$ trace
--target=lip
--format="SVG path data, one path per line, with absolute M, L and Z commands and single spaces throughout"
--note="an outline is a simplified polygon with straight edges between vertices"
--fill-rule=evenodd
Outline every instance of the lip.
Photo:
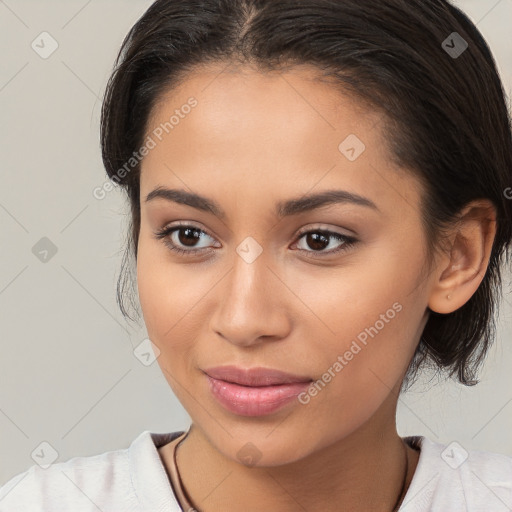
M 280 409 L 293 400 L 310 385 L 312 379 L 283 372 L 278 370 L 259 367 L 255 368 L 245 369 L 232 366 L 222 366 L 208 369 L 204 371 L 208 381 L 211 393 L 224 408 L 233 413 L 243 416 L 260 416 L 270 414 Z
M 294 383 L 303 382 L 310 382 L 313 380 L 310 377 L 291 374 L 276 369 L 272 369 L 261 367 L 254 367 L 246 369 L 234 366 L 220 366 L 203 370 L 206 374 L 215 379 L 233 383 L 245 386 L 269 386 Z

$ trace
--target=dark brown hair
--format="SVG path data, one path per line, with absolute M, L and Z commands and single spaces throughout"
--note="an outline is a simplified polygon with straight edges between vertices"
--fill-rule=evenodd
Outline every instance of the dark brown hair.
M 370 107 L 385 114 L 385 137 L 394 161 L 420 179 L 425 191 L 420 211 L 428 242 L 426 261 L 431 262 L 433 253 L 440 248 L 444 228 L 453 222 L 462 208 L 473 199 L 488 198 L 497 210 L 497 230 L 487 271 L 481 285 L 467 303 L 451 314 L 431 313 L 405 380 L 410 382 L 422 365 L 445 370 L 465 385 L 475 384 L 478 369 L 495 337 L 495 318 L 501 290 L 501 265 L 510 263 L 511 219 L 511 201 L 506 192 L 512 185 L 512 142 L 510 116 L 495 61 L 481 33 L 462 11 L 443 0 L 156 0 L 129 31 L 121 47 L 108 83 L 102 108 L 101 129 L 102 158 L 109 178 L 126 191 L 131 207 L 130 227 L 117 289 L 118 303 L 124 315 L 131 319 L 124 302 L 127 297 L 136 311 L 138 306 L 134 296 L 134 268 L 140 224 L 140 165 L 134 165 L 130 172 L 118 172 L 143 143 L 151 113 L 164 93 L 177 85 L 198 65 L 212 63 L 250 64 L 262 71 L 283 70 L 298 64 L 314 65 L 322 77 Z M 453 37 L 469 46 L 459 55 L 451 54 L 447 48 L 456 46 Z

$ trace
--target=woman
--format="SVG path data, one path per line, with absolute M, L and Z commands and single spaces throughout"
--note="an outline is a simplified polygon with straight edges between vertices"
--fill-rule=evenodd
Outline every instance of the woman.
M 0 489 L 0 510 L 297 511 L 499 511 L 512 509 L 512 456 L 466 450 L 459 444 L 441 445 L 423 436 L 402 438 L 397 434 L 395 418 L 398 397 L 425 366 L 436 367 L 466 385 L 473 385 L 492 339 L 493 315 L 499 299 L 502 265 L 509 262 L 511 234 L 512 137 L 503 89 L 489 48 L 476 28 L 462 12 L 444 0 L 384 0 L 365 2 L 354 0 L 157 0 L 134 26 L 124 41 L 106 92 L 102 113 L 102 154 L 108 177 L 126 190 L 133 215 L 124 271 L 135 256 L 138 294 L 145 324 L 163 375 L 193 420 L 188 431 L 158 434 L 145 431 L 126 449 L 75 459 L 43 469 L 35 465 Z M 121 274 L 118 290 L 122 313 L 130 315 L 125 306 L 127 274 Z

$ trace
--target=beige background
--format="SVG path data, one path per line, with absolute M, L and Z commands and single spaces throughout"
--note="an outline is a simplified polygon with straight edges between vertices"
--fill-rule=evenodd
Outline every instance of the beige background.
M 99 120 L 102 94 L 117 52 L 125 34 L 152 2 L 144 0 L 79 0 L 56 1 L 0 0 L 0 96 L 2 149 L 0 207 L 0 485 L 35 463 L 30 454 L 45 440 L 59 453 L 57 461 L 126 447 L 143 430 L 162 432 L 187 428 L 189 418 L 169 388 L 156 362 L 145 367 L 132 352 L 147 337 L 144 328 L 134 330 L 125 322 L 116 305 L 115 290 L 127 213 L 121 194 L 116 189 L 103 200 L 95 199 L 91 191 L 105 181 L 99 150 Z M 497 344 L 488 357 L 480 385 L 473 389 L 450 384 L 418 386 L 399 402 L 399 430 L 401 434 L 423 434 L 438 442 L 448 443 L 455 440 L 468 449 L 482 449 L 512 454 L 512 380 L 511 307 L 509 294 L 501 312 Z M 512 88 L 512 44 L 509 24 L 512 17 L 512 0 L 463 0 L 457 2 L 479 26 L 495 55 L 507 92 Z M 40 57 L 30 45 L 45 30 L 58 42 L 58 48 L 47 60 Z M 44 264 L 31 251 L 44 236 L 51 240 L 58 252 Z M 506 286 L 510 289 L 510 276 L 506 276 Z

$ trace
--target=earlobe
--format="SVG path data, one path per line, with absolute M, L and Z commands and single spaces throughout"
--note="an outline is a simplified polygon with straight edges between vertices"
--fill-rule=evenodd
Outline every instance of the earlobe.
M 460 308 L 471 298 L 478 288 L 484 277 L 488 267 L 491 251 L 496 231 L 496 210 L 492 203 L 486 200 L 479 200 L 471 203 L 462 212 L 450 236 L 450 253 L 442 258 L 435 273 L 435 280 L 432 285 L 428 306 L 432 311 L 443 314 L 448 314 Z

